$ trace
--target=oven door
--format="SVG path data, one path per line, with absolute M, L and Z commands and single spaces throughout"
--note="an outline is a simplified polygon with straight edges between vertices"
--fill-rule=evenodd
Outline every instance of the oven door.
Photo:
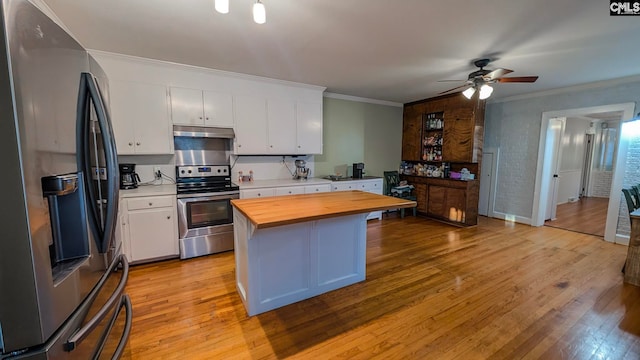
M 233 224 L 233 213 L 230 201 L 239 198 L 239 192 L 234 191 L 232 192 L 227 192 L 200 194 L 188 194 L 178 195 L 177 201 L 178 205 L 178 215 L 179 237 L 181 239 L 210 234 L 216 232 L 215 228 Z

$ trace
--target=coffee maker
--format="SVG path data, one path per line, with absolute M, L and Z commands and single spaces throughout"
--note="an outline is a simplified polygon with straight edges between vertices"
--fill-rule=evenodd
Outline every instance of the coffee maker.
M 120 189 L 133 189 L 137 188 L 140 181 L 139 175 L 135 172 L 135 164 L 119 164 L 120 180 Z
M 306 161 L 302 160 L 296 160 L 295 163 L 296 168 L 294 176 L 295 181 L 296 180 L 306 180 L 308 177 L 310 173 L 310 169 L 306 168 Z
M 364 168 L 364 163 L 353 163 L 353 167 L 352 178 L 356 179 L 360 179 L 363 178 Z

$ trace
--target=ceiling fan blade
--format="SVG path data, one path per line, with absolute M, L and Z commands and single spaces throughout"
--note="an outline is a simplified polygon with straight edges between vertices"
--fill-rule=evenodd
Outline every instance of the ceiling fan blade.
M 463 79 L 453 80 L 448 79 L 446 80 L 439 80 L 436 82 L 463 82 L 467 81 L 467 79 Z
M 490 72 L 483 76 L 482 76 L 486 82 L 487 81 L 495 80 L 509 73 L 513 72 L 513 70 L 501 68 L 499 68 Z
M 504 83 L 511 82 L 531 83 L 535 82 L 538 78 L 538 76 L 523 76 L 521 77 L 514 77 L 502 78 L 496 79 L 496 82 Z
M 439 95 L 442 94 L 448 93 L 462 88 L 470 86 L 469 84 L 465 84 L 460 86 L 444 91 L 439 93 Z

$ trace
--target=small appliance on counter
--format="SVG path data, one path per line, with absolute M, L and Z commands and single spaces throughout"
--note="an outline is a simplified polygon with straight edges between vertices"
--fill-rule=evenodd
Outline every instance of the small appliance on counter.
M 363 178 L 364 168 L 364 163 L 353 163 L 353 167 L 352 178 L 355 179 L 361 179 Z
M 306 180 L 310 174 L 310 169 L 306 167 L 306 161 L 304 160 L 296 160 L 295 163 L 296 168 L 294 176 L 293 176 L 295 180 Z
M 139 175 L 135 171 L 135 164 L 119 164 L 120 180 L 120 189 L 133 189 L 137 188 L 140 181 Z

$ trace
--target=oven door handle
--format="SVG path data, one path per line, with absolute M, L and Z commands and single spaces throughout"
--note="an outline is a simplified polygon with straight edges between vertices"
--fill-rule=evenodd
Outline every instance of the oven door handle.
M 212 193 L 207 193 L 185 194 L 181 194 L 177 195 L 177 200 L 190 201 L 197 201 L 220 200 L 228 200 L 239 199 L 239 192 L 216 192 Z

